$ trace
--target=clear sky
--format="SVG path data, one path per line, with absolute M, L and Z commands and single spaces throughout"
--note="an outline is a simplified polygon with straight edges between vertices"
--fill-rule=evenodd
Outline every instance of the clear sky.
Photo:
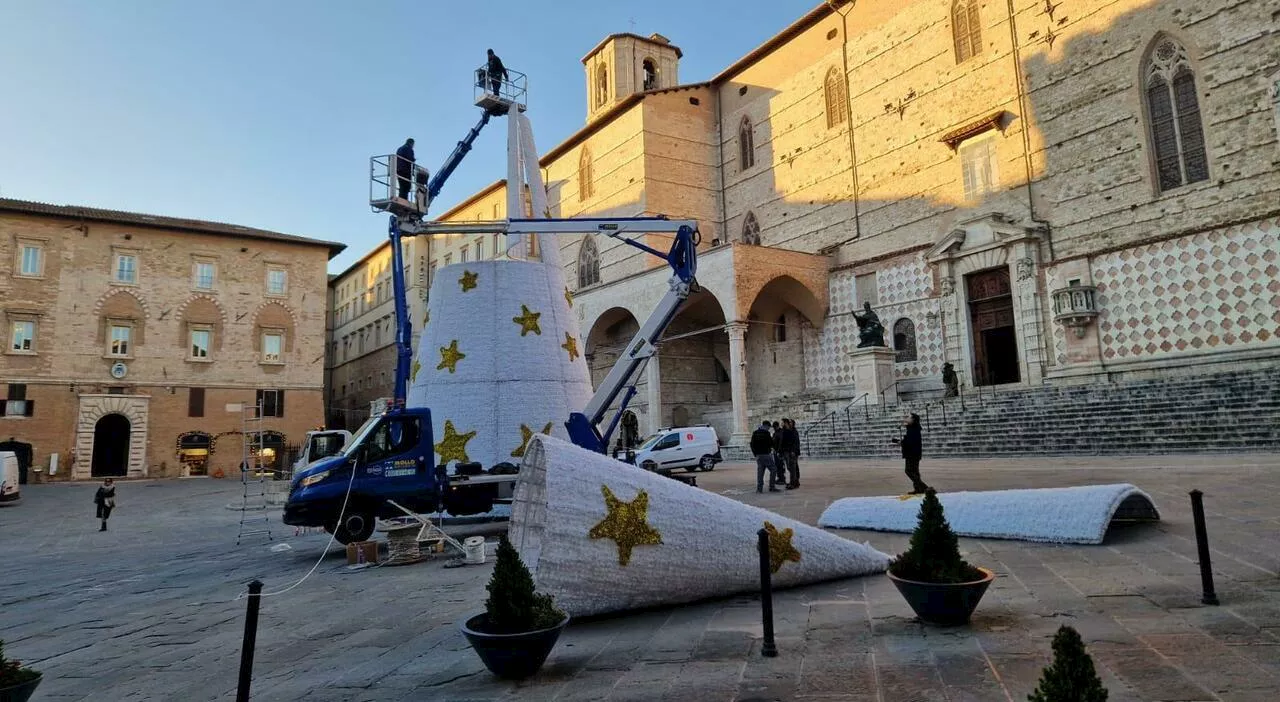
M 471 73 L 493 47 L 509 68 L 529 74 L 529 112 L 539 149 L 544 152 L 584 125 L 585 81 L 580 58 L 610 32 L 661 33 L 684 51 L 679 77 L 684 84 L 708 79 L 815 6 L 816 0 L 650 0 L 635 2 L 569 0 L 465 2 L 454 0 L 217 0 L 0 0 L 0 196 L 222 221 L 347 243 L 350 248 L 329 266 L 336 273 L 385 238 L 385 219 L 368 211 L 368 156 L 392 152 L 409 136 L 415 137 L 417 159 L 433 172 L 481 115 L 473 103 Z M 433 211 L 439 213 L 505 174 L 505 122 L 493 122 L 444 189 Z

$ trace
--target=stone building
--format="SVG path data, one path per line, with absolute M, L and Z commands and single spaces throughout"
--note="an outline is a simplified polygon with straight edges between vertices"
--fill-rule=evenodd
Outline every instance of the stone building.
M 243 454 L 243 408 L 263 406 L 262 419 L 249 430 L 261 432 L 263 464 L 280 464 L 286 448 L 322 422 L 326 266 L 344 245 L 235 225 L 0 198 L 0 309 L 4 314 L 5 348 L 0 357 L 0 440 L 31 446 L 34 469 L 56 480 L 105 476 L 168 477 L 219 473 L 238 476 Z
M 588 89 L 587 124 L 540 159 L 553 217 L 665 215 L 701 221 L 700 291 L 676 319 L 657 363 L 649 363 L 635 406 L 643 428 L 706 421 L 740 441 L 756 418 L 846 403 L 869 392 L 855 376 L 858 335 L 852 312 L 870 302 L 894 351 L 888 392 L 907 398 L 940 395 L 942 365 L 953 363 L 963 386 L 1021 387 L 1265 365 L 1280 359 L 1280 47 L 1274 3 L 1178 0 L 1075 0 L 997 3 L 984 0 L 830 1 L 820 5 L 705 83 L 677 83 L 678 49 L 662 36 L 609 36 L 583 59 Z M 607 238 L 558 237 L 597 381 L 666 289 L 662 262 Z M 499 181 L 443 215 L 464 220 L 494 218 L 506 196 Z M 888 399 L 873 390 L 866 402 Z

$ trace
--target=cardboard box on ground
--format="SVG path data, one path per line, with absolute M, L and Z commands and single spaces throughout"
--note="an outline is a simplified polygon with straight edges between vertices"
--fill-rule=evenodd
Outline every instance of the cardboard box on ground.
M 346 548 L 347 560 L 349 565 L 354 565 L 361 562 L 372 564 L 378 563 L 379 553 L 379 547 L 378 542 L 372 541 L 364 541 L 349 543 Z

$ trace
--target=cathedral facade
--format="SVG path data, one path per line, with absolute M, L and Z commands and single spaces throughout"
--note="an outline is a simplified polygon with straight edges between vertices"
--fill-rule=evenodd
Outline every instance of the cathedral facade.
M 1275 4 L 1180 0 L 929 0 L 845 2 L 830 0 L 705 82 L 679 82 L 681 51 L 664 36 L 610 35 L 582 59 L 588 99 L 586 125 L 540 158 L 552 217 L 668 215 L 700 221 L 699 291 L 682 310 L 639 382 L 634 410 L 642 431 L 694 423 L 712 423 L 724 439 L 741 439 L 756 421 L 860 399 L 850 355 L 859 341 L 853 313 L 870 303 L 894 352 L 893 391 L 900 398 L 941 396 L 943 364 L 952 364 L 963 387 L 1014 387 L 1191 372 L 1280 362 L 1280 45 Z M 557 236 L 596 382 L 601 378 L 667 289 L 664 262 L 606 237 Z M 432 240 L 429 267 L 501 251 L 496 234 Z M 445 222 L 505 218 L 505 185 L 499 181 L 442 215 Z

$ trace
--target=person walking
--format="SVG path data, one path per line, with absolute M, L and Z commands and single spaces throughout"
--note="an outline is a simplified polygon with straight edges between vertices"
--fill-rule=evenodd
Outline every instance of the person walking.
M 94 501 L 96 505 L 96 517 L 101 520 L 100 531 L 107 531 L 107 521 L 115 505 L 115 487 L 112 478 L 107 477 L 95 493 Z
M 750 441 L 750 448 L 757 461 L 757 493 L 763 492 L 764 480 L 767 473 L 769 482 L 769 491 L 774 492 L 778 491 L 775 482 L 775 474 L 774 445 L 773 438 L 770 433 L 770 424 L 766 421 L 752 433 Z
M 922 455 L 922 435 L 919 414 L 912 413 L 903 422 L 904 430 L 904 436 L 900 439 L 893 440 L 901 446 L 902 455 L 905 461 L 905 473 L 912 482 L 912 490 L 909 494 L 924 494 L 930 487 L 922 481 L 919 468 Z
M 799 488 L 799 477 L 798 458 L 800 451 L 800 437 L 794 421 L 785 417 L 782 421 L 782 453 L 784 457 L 786 470 L 780 470 L 781 473 L 789 472 L 789 478 L 786 484 L 788 490 Z
M 499 95 L 502 82 L 509 79 L 508 73 L 501 60 L 492 49 L 487 49 L 487 66 L 486 71 L 489 79 L 491 90 L 494 95 Z
M 412 186 L 412 177 L 414 165 L 416 160 L 413 147 L 415 142 L 413 138 L 408 138 L 404 144 L 396 150 L 396 172 L 398 183 L 399 199 L 407 199 Z

